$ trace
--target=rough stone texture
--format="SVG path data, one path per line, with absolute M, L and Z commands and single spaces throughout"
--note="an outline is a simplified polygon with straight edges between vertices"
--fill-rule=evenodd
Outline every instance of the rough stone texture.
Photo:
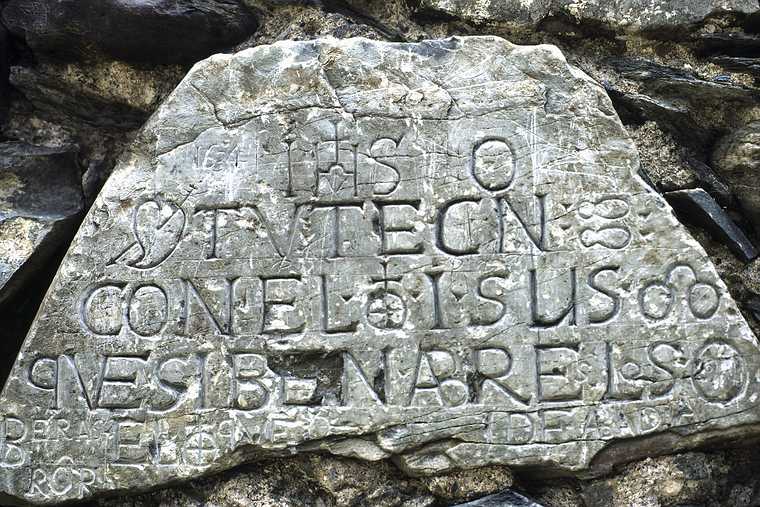
M 601 25 L 611 30 L 631 32 L 661 30 L 677 27 L 681 29 L 700 22 L 709 16 L 727 12 L 743 14 L 751 14 L 758 10 L 757 2 L 748 0 L 550 0 L 420 0 L 418 10 L 424 12 L 432 12 L 464 19 L 478 23 L 489 22 L 505 22 L 535 28 L 553 16 L 563 15 L 579 23 L 592 23 Z
M 0 23 L 0 124 L 4 123 L 6 118 L 8 103 L 9 85 L 8 87 L 9 64 L 8 60 L 9 56 L 8 46 L 9 42 L 6 29 Z
M 615 477 L 594 481 L 584 487 L 582 496 L 587 506 L 615 505 L 645 507 L 695 506 L 728 507 L 748 507 L 757 505 L 760 500 L 760 484 L 757 473 L 760 466 L 755 451 L 744 448 L 712 453 L 688 453 L 645 460 L 622 468 Z
M 430 474 L 494 464 L 567 472 L 602 471 L 635 457 L 745 436 L 757 420 L 757 343 L 704 251 L 677 222 L 663 199 L 639 179 L 637 156 L 602 87 L 570 65 L 553 46 L 521 47 L 487 36 L 407 45 L 356 39 L 282 43 L 211 58 L 196 66 L 148 123 L 95 202 L 50 289 L 2 395 L 4 450 L 0 490 L 37 504 L 84 498 L 102 491 L 147 488 L 228 468 L 251 458 L 316 450 L 375 462 L 390 457 L 408 474 Z
M 729 183 L 736 194 L 744 210 L 756 229 L 760 231 L 760 121 L 749 123 L 743 128 L 729 134 L 719 143 L 713 155 L 714 166 Z
M 639 155 L 641 162 L 641 167 L 650 180 L 660 191 L 669 191 L 690 188 L 696 185 L 697 179 L 695 175 L 683 161 L 682 149 L 674 141 L 671 135 L 659 128 L 655 122 L 649 121 L 642 125 L 627 129 L 639 149 Z
M 40 64 L 33 67 L 15 66 L 11 69 L 10 81 L 38 110 L 46 112 L 51 117 L 59 119 L 69 117 L 99 127 L 123 129 L 134 129 L 141 126 L 163 98 L 172 90 L 185 74 L 186 69 L 174 66 L 144 70 L 116 60 L 102 60 L 84 65 L 77 63 L 53 64 Z
M 749 34 L 742 31 L 721 31 L 715 32 L 700 33 L 698 37 L 701 47 L 701 51 L 707 54 L 717 54 L 721 53 L 733 56 L 757 56 L 757 53 L 760 48 L 760 37 L 756 34 Z
M 41 265 L 50 260 L 55 251 L 69 241 L 78 216 L 83 210 L 83 200 L 79 168 L 76 161 L 76 150 L 69 148 L 42 148 L 20 143 L 0 143 L 0 305 L 29 282 Z
M 603 81 L 622 116 L 628 121 L 653 120 L 679 142 L 704 158 L 709 154 L 709 150 L 719 136 L 741 124 L 742 119 L 737 117 L 737 112 L 749 110 L 758 100 L 758 89 L 731 80 L 707 79 L 688 67 L 676 68 L 647 59 L 615 56 L 604 60 L 604 65 L 609 67 L 610 79 Z
M 490 467 L 431 477 L 412 478 L 404 476 L 389 462 L 364 462 L 325 455 L 309 455 L 265 461 L 243 466 L 221 474 L 191 481 L 178 487 L 173 491 L 161 491 L 125 498 L 101 499 L 94 503 L 100 507 L 149 507 L 208 506 L 222 507 L 233 506 L 279 507 L 288 506 L 402 506 L 407 507 L 448 506 L 503 491 L 513 486 L 513 477 L 505 467 Z
M 260 16 L 265 20 L 254 36 L 239 45 L 236 49 L 243 49 L 264 44 L 269 44 L 283 40 L 305 40 L 328 36 L 333 36 L 338 38 L 357 37 L 363 37 L 380 40 L 384 39 L 383 34 L 375 27 L 362 23 L 343 14 L 336 12 L 327 13 L 314 6 L 303 6 L 281 5 L 261 10 Z
M 7 28 L 23 38 L 36 53 L 54 58 L 75 59 L 85 55 L 102 52 L 116 58 L 131 61 L 157 63 L 190 63 L 238 43 L 255 31 L 257 24 L 253 14 L 236 0 L 9 0 L 2 10 L 2 20 Z
M 516 492 L 507 491 L 482 498 L 456 506 L 457 507 L 544 507 L 539 504 L 524 496 Z

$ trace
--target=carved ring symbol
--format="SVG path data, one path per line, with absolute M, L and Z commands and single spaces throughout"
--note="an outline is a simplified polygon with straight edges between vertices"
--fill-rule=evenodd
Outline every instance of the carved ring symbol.
M 471 166 L 472 175 L 480 186 L 487 191 L 496 192 L 508 189 L 515 175 L 515 160 L 512 149 L 504 140 L 491 138 L 482 140 L 473 147 Z
M 748 381 L 749 376 L 740 352 L 730 344 L 722 340 L 717 340 L 702 347 L 697 354 L 692 377 L 692 383 L 699 394 L 708 401 L 725 403 L 733 400 L 741 394 Z
M 683 298 L 691 314 L 700 319 L 707 319 L 711 317 L 717 312 L 720 302 L 720 293 L 717 287 L 709 283 L 698 281 L 693 269 L 686 265 L 675 265 L 668 273 L 664 281 L 657 281 L 651 282 L 641 289 L 639 293 L 639 305 L 643 314 L 651 320 L 662 320 L 672 313 L 678 298 Z M 675 280 L 676 270 L 684 270 L 691 275 L 692 281 L 683 287 L 684 291 L 680 292 Z
M 370 296 L 366 312 L 368 323 L 374 327 L 381 329 L 396 329 L 401 328 L 406 319 L 407 310 L 406 305 L 401 297 L 393 291 L 383 289 L 372 294 Z

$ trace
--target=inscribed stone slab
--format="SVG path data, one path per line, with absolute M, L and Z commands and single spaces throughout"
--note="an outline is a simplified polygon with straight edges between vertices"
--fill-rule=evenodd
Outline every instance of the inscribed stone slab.
M 94 204 L 55 279 L 3 391 L 0 412 L 0 491 L 33 503 L 51 503 L 110 491 L 146 488 L 227 468 L 256 457 L 317 450 L 373 460 L 391 457 L 408 473 L 430 473 L 497 463 L 578 472 L 631 457 L 617 442 L 657 442 L 657 452 L 690 445 L 758 420 L 758 344 L 703 250 L 676 220 L 664 200 L 639 179 L 637 154 L 603 89 L 549 46 L 521 47 L 491 36 L 399 44 L 356 39 L 282 43 L 209 58 L 195 67 L 151 119 Z

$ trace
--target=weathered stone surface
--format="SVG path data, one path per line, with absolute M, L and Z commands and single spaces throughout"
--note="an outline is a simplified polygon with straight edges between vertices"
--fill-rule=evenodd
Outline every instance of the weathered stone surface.
M 713 164 L 716 169 L 729 183 L 736 194 L 748 217 L 759 232 L 760 229 L 760 121 L 755 121 L 729 134 L 719 142 L 713 156 Z
M 418 11 L 444 14 L 476 22 L 506 22 L 533 28 L 551 16 L 559 14 L 567 16 L 577 22 L 588 22 L 602 25 L 613 30 L 630 32 L 659 30 L 676 27 L 686 28 L 703 20 L 710 15 L 728 12 L 743 14 L 749 14 L 758 10 L 757 2 L 750 0 L 692 0 L 687 2 L 674 0 L 501 0 L 420 0 Z
M 95 126 L 113 129 L 134 129 L 140 127 L 155 109 L 162 98 L 169 94 L 184 75 L 184 70 L 178 66 L 167 66 L 146 70 L 115 60 L 101 60 L 84 65 L 79 63 L 49 64 L 39 64 L 33 67 L 14 66 L 10 73 L 11 84 L 18 90 L 40 111 L 53 118 L 69 118 Z
M 42 148 L 20 143 L 0 143 L 0 305 L 12 296 L 57 249 L 65 246 L 72 235 L 77 216 L 83 211 L 83 200 L 79 170 L 76 163 L 76 151 L 69 148 Z
M 760 483 L 758 471 L 760 464 L 757 454 L 755 441 L 743 441 L 741 447 L 712 452 L 692 452 L 643 460 L 623 467 L 612 477 L 592 481 L 582 486 L 583 506 L 626 506 L 667 507 L 674 506 L 751 507 L 757 505 L 760 498 Z
M 700 185 L 705 189 L 723 206 L 728 206 L 732 207 L 736 205 L 736 198 L 732 195 L 732 190 L 715 172 L 712 168 L 703 162 L 693 157 L 687 156 L 686 163 L 693 172 Z
M 669 192 L 665 195 L 668 201 L 684 220 L 685 222 L 695 224 L 705 228 L 714 236 L 727 246 L 744 262 L 748 262 L 759 256 L 756 248 L 739 226 L 735 223 L 724 209 L 703 189 L 687 189 Z
M 513 486 L 513 479 L 508 467 L 499 466 L 480 468 L 427 477 L 405 477 L 391 462 L 368 462 L 322 454 L 309 454 L 261 461 L 237 467 L 224 473 L 193 480 L 166 490 L 119 498 L 97 498 L 94 503 L 101 507 L 297 507 L 320 505 L 326 507 L 388 506 L 421 507 L 449 506 L 503 491 Z
M 251 12 L 235 0 L 9 0 L 2 11 L 3 22 L 11 31 L 24 38 L 29 46 L 41 56 L 50 55 L 57 58 L 79 58 L 94 51 L 103 52 L 116 58 L 132 61 L 159 63 L 190 63 L 238 43 L 255 30 L 256 21 Z
M 604 62 L 611 72 L 611 82 L 604 82 L 617 109 L 625 121 L 641 123 L 651 119 L 669 133 L 680 143 L 702 157 L 709 157 L 709 150 L 720 136 L 736 126 L 736 111 L 752 107 L 760 98 L 759 91 L 755 88 L 723 79 L 705 79 L 692 70 L 664 65 L 647 58 L 634 57 L 608 57 Z
M 695 103 L 703 101 L 734 101 L 742 103 L 750 103 L 757 98 L 757 90 L 743 86 L 720 82 L 710 81 L 700 78 L 692 72 L 680 69 L 673 68 L 643 59 L 626 58 L 616 57 L 605 61 L 625 78 L 642 83 L 644 89 L 649 93 Z
M 640 180 L 636 153 L 601 86 L 567 63 L 553 46 L 519 47 L 490 36 L 391 45 L 362 39 L 280 43 L 211 58 L 197 65 L 154 115 L 94 203 L 46 298 L 0 399 L 4 442 L 0 490 L 36 504 L 87 497 L 101 491 L 146 488 L 227 468 L 247 460 L 314 450 L 370 460 L 392 458 L 408 474 L 425 474 L 495 464 L 584 472 L 635 458 L 750 432 L 741 425 L 758 422 L 758 344 L 700 245 L 680 225 L 663 199 Z

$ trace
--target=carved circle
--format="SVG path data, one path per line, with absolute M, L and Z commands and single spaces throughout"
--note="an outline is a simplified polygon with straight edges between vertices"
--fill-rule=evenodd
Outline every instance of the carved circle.
M 738 350 L 728 343 L 721 341 L 715 341 L 702 347 L 696 356 L 692 378 L 692 382 L 698 394 L 708 401 L 725 403 L 736 399 L 743 391 L 748 379 L 747 371 L 742 357 Z
M 495 139 L 487 139 L 474 146 L 472 158 L 472 174 L 479 185 L 487 191 L 502 191 L 509 187 L 515 175 L 515 162 L 512 150 L 506 142 Z
M 703 283 L 696 283 L 690 289 L 688 295 L 688 300 L 689 306 L 692 312 L 696 317 L 704 319 L 711 317 L 715 314 L 718 309 L 720 300 L 720 295 L 717 289 L 711 285 Z
M 144 337 L 153 336 L 160 333 L 167 321 L 168 317 L 168 299 L 166 294 L 160 287 L 151 284 L 138 287 L 133 293 L 130 299 L 128 310 L 128 321 L 130 329 L 137 334 Z
M 52 389 L 56 387 L 57 367 L 57 363 L 54 359 L 46 358 L 39 358 L 33 365 L 30 372 L 30 379 L 35 386 L 45 389 Z
M 626 362 L 621 369 L 621 374 L 625 379 L 630 380 L 634 380 L 638 379 L 641 374 L 641 366 L 633 362 Z
M 94 289 L 83 302 L 82 309 L 82 319 L 87 329 L 97 335 L 107 335 L 112 336 L 117 335 L 121 331 L 123 315 L 122 310 L 122 287 L 115 285 L 104 285 Z
M 468 390 L 466 385 L 457 380 L 444 380 L 440 386 L 441 394 L 445 402 L 450 406 L 458 406 L 468 402 Z
M 639 296 L 639 302 L 642 313 L 649 318 L 655 320 L 660 320 L 666 317 L 670 312 L 674 303 L 674 295 L 672 289 L 668 286 L 664 284 L 655 282 L 650 284 L 642 289 Z
M 393 292 L 383 290 L 371 294 L 369 300 L 366 313 L 368 323 L 374 327 L 381 329 L 396 329 L 401 328 L 406 319 L 407 310 L 406 305 L 401 297 Z

